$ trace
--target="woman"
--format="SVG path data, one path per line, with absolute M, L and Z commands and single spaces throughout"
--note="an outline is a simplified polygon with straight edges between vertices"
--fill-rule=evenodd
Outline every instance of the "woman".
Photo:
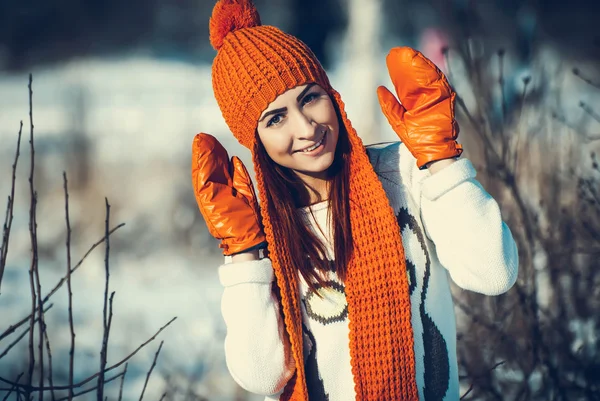
M 518 262 L 516 246 L 493 198 L 475 181 L 475 171 L 457 142 L 458 127 L 454 118 L 454 93 L 440 71 L 419 53 L 409 48 L 394 48 L 387 57 L 387 65 L 400 102 L 384 86 L 377 89 L 382 110 L 402 142 L 365 148 L 348 120 L 339 94 L 332 88 L 324 71 L 306 44 L 276 28 L 262 25 L 251 0 L 221 0 L 216 4 L 210 23 L 210 39 L 218 54 L 213 63 L 213 91 L 223 115 L 235 138 L 252 152 L 261 210 L 246 170 L 237 157 L 231 158 L 214 137 L 201 133 L 194 138 L 192 174 L 196 199 L 212 235 L 221 240 L 227 263 L 218 269 L 223 286 L 222 311 L 227 328 L 225 347 L 227 365 L 234 379 L 248 391 L 265 395 L 267 400 L 454 400 L 459 398 L 455 323 L 448 275 L 462 288 L 490 295 L 506 292 L 516 280 Z

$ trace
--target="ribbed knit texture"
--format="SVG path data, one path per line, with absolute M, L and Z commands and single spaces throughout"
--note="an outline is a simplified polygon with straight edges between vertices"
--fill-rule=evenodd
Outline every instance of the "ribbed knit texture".
M 259 116 L 275 98 L 289 89 L 311 82 L 317 83 L 327 91 L 339 110 L 350 142 L 350 214 L 354 245 L 345 285 L 350 325 L 350 348 L 352 369 L 357 400 L 417 400 L 411 311 L 405 258 L 398 223 L 381 184 L 370 163 L 363 144 L 347 117 L 340 95 L 332 89 L 324 70 L 310 49 L 300 40 L 273 27 L 260 25 L 258 14 L 251 10 L 251 0 L 221 0 L 215 7 L 211 21 L 211 41 L 218 51 L 213 64 L 213 87 L 215 96 L 227 124 L 238 141 L 252 151 L 265 233 L 280 295 L 285 324 L 297 371 L 288 384 L 280 400 L 308 401 L 304 366 L 302 332 L 302 319 L 298 289 L 298 272 L 293 269 L 282 229 L 273 223 L 274 208 L 269 198 L 262 171 L 270 166 L 262 166 L 257 158 L 256 129 Z M 233 27 L 230 33 L 222 27 Z
M 233 133 L 242 145 L 250 149 L 255 141 L 255 133 L 258 120 L 261 114 L 276 97 L 287 90 L 309 82 L 319 82 L 327 89 L 330 85 L 324 71 L 312 52 L 304 43 L 272 26 L 257 26 L 241 29 L 228 34 L 213 63 L 212 76 L 214 95 L 225 119 Z

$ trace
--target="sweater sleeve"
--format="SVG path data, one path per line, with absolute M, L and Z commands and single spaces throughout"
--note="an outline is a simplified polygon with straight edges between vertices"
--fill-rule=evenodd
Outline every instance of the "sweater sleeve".
M 439 261 L 448 271 L 454 282 L 461 288 L 488 295 L 497 295 L 508 291 L 516 281 L 518 270 L 518 256 L 517 247 L 509 228 L 502 219 L 498 204 L 476 179 L 476 171 L 468 159 L 463 158 L 434 174 L 427 173 L 420 186 L 421 219 L 427 236 L 433 241 Z
M 266 258 L 256 261 L 225 264 L 219 267 L 219 279 L 224 288 L 221 305 L 221 311 L 226 325 L 225 352 L 227 366 L 233 378 L 241 387 L 253 393 L 264 395 L 273 395 L 282 391 L 296 369 L 281 318 L 278 301 L 272 292 L 273 270 L 270 260 Z

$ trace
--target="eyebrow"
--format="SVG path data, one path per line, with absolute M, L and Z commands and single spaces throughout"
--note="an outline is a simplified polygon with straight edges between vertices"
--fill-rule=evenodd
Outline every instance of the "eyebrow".
M 262 122 L 267 116 L 280 113 L 285 111 L 288 109 L 285 107 L 277 109 L 276 109 L 266 112 L 259 120 L 259 122 Z M 297 97 L 297 101 L 299 102 L 300 100 L 312 87 L 316 85 L 315 83 L 309 83 Z

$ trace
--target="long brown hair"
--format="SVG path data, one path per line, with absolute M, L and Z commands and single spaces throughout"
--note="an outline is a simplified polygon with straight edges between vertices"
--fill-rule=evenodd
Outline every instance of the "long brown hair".
M 349 165 L 350 145 L 347 132 L 336 106 L 339 122 L 339 134 L 333 163 L 328 170 L 329 181 L 328 216 L 332 224 L 334 258 L 333 262 L 327 260 L 325 246 L 313 232 L 306 225 L 300 208 L 309 204 L 309 193 L 306 187 L 296 174 L 290 169 L 279 165 L 270 158 L 257 135 L 257 159 L 261 166 L 268 205 L 268 212 L 275 236 L 283 236 L 289 247 L 286 251 L 295 271 L 299 272 L 312 290 L 316 290 L 315 284 L 325 285 L 323 276 L 316 273 L 329 271 L 332 263 L 336 273 L 341 280 L 346 280 L 347 268 L 353 249 L 352 234 L 350 220 L 349 179 Z

